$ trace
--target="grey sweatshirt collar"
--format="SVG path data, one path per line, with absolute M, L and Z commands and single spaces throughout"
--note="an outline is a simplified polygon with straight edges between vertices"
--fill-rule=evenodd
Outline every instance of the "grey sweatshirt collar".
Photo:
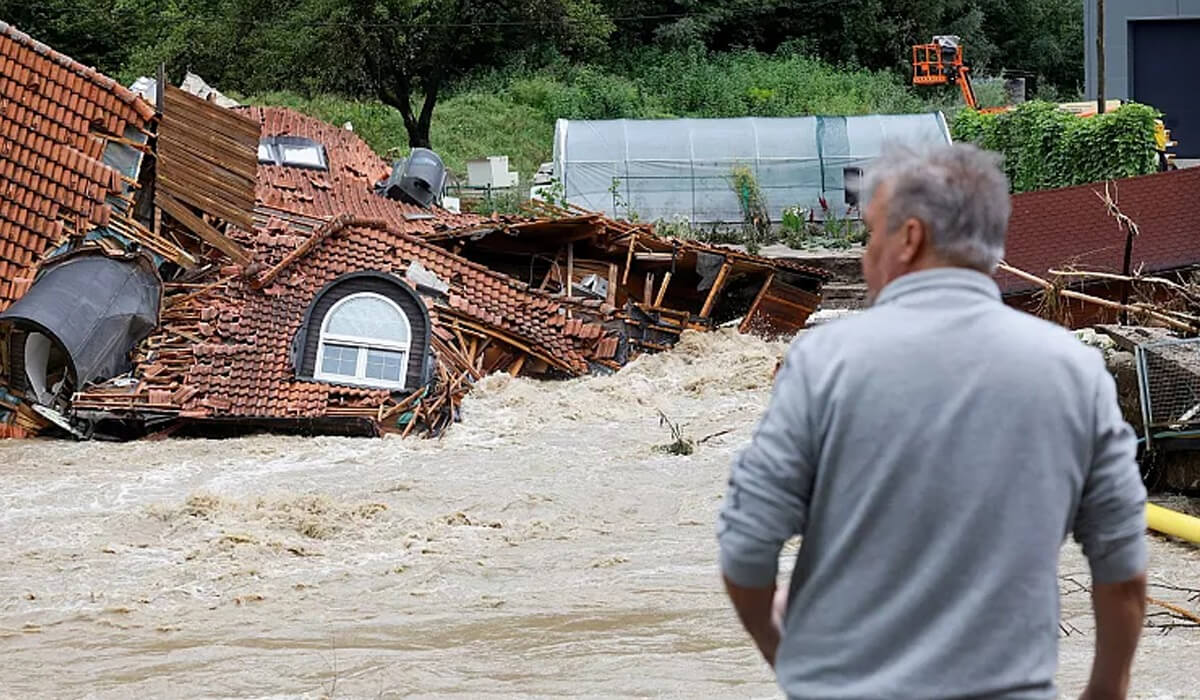
M 959 292 L 969 297 L 984 298 L 1000 300 L 1000 292 L 995 282 L 988 276 L 976 270 L 958 267 L 940 267 L 906 274 L 897 278 L 884 287 L 875 302 L 875 306 L 896 303 L 903 305 L 914 303 L 918 304 L 928 300 L 927 292 L 936 291 L 940 298 L 948 292 Z

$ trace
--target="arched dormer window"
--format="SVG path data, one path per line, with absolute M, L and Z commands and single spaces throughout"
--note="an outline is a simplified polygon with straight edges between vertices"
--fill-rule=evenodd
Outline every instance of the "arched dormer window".
M 430 325 L 427 311 L 421 298 L 398 278 L 384 273 L 365 271 L 347 275 L 329 284 L 315 297 L 298 332 L 293 354 L 298 378 L 395 390 L 413 390 L 427 382 Z
M 315 377 L 320 379 L 389 387 L 403 388 L 411 340 L 410 325 L 403 311 L 396 303 L 381 295 L 369 291 L 345 297 L 332 306 L 324 317 L 321 328 Z

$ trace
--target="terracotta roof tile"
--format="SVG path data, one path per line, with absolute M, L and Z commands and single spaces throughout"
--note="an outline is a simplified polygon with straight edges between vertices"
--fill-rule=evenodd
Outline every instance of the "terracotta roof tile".
M 327 217 L 347 215 L 384 221 L 399 231 L 418 236 L 432 231 L 435 223 L 444 226 L 462 226 L 479 220 L 474 215 L 457 215 L 439 209 L 434 219 L 409 220 L 408 216 L 430 213 L 425 209 L 375 195 L 372 187 L 390 173 L 391 167 L 353 132 L 281 107 L 246 107 L 238 110 L 260 123 L 262 137 L 294 136 L 312 139 L 325 147 L 329 166 L 328 172 L 260 164 L 256 195 L 260 204 L 308 216 Z
M 105 196 L 120 188 L 119 174 L 100 161 L 106 143 L 95 135 L 89 120 L 96 118 L 118 136 L 127 123 L 144 129 L 154 116 L 154 109 L 141 98 L 115 82 L 36 41 L 4 22 L 0 22 L 0 133 L 0 173 L 6 206 L 0 208 L 0 249 L 0 258 L 11 274 L 25 270 L 34 261 L 61 241 L 64 220 L 73 226 L 104 225 L 112 215 Z M 8 306 L 27 285 L 11 284 L 0 287 L 0 309 Z M 99 108 L 93 103 L 95 99 L 107 100 L 108 107 Z

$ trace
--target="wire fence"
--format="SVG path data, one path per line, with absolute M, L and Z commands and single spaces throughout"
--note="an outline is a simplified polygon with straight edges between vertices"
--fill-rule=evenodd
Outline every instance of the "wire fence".
M 1143 417 L 1147 429 L 1165 429 L 1175 431 L 1194 430 L 1200 428 L 1200 338 L 1156 340 L 1139 346 L 1137 353 L 1137 365 Z

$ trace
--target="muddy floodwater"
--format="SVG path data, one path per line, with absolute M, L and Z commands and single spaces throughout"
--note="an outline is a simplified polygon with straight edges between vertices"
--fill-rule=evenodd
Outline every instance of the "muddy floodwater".
M 687 337 L 675 353 L 643 358 L 616 375 L 551 384 L 489 377 L 464 405 L 464 420 L 443 441 L 262 437 L 223 441 L 185 440 L 115 444 L 33 441 L 0 443 L 0 697 L 211 697 L 574 696 L 779 697 L 771 677 L 741 632 L 718 587 L 713 526 L 732 453 L 746 440 L 768 396 L 770 372 L 783 346 L 729 333 Z M 1147 630 L 1139 652 L 1134 691 L 1144 698 L 1200 698 L 1200 629 Z M 1060 681 L 1064 695 L 1078 693 L 1087 677 L 1093 638 L 1084 562 L 1072 544 L 1064 548 Z M 1196 549 L 1151 538 L 1155 582 L 1200 588 L 1200 556 Z M 657 411 L 683 424 L 684 434 L 702 442 L 691 456 L 674 456 L 654 450 L 671 439 Z M 1187 594 L 1158 586 L 1151 594 L 1194 610 Z

